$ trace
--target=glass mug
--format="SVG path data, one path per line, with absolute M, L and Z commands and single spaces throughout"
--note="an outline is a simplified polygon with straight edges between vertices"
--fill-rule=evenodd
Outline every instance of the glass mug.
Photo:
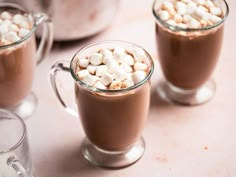
M 149 54 L 144 50 L 147 57 L 147 62 L 149 69 L 148 73 L 145 79 L 139 83 L 129 88 L 118 90 L 102 90 L 88 85 L 79 80 L 75 73 L 76 65 L 78 58 L 89 56 L 92 53 L 99 51 L 99 49 L 106 48 L 111 50 L 118 46 L 125 48 L 130 47 L 138 47 L 134 44 L 121 41 L 102 41 L 104 42 L 94 43 L 79 50 L 72 59 L 70 63 L 66 61 L 61 61 L 52 66 L 50 73 L 51 83 L 54 92 L 61 103 L 66 109 L 69 112 L 80 117 L 86 137 L 82 145 L 82 152 L 85 158 L 93 164 L 108 168 L 120 168 L 128 166 L 134 163 L 140 159 L 144 153 L 145 147 L 144 139 L 141 136 L 148 113 L 150 98 L 150 78 L 154 69 L 153 61 Z M 62 71 L 63 72 L 70 72 L 75 84 L 75 99 L 77 104 L 78 112 L 74 112 L 70 105 L 72 104 L 61 96 L 64 89 L 62 88 L 68 83 L 60 84 L 61 88 L 59 87 L 57 74 Z
M 218 22 L 210 26 L 199 28 L 200 29 L 183 28 L 171 25 L 162 20 L 157 14 L 157 10 L 160 6 L 163 0 L 155 0 L 152 9 L 156 22 L 156 39 L 160 65 L 166 80 L 159 85 L 157 90 L 161 97 L 175 103 L 186 105 L 195 105 L 204 103 L 210 100 L 214 96 L 215 90 L 215 83 L 213 79 L 210 79 L 218 61 L 222 44 L 224 28 L 224 23 L 228 16 L 229 10 L 228 6 L 225 0 L 215 0 L 214 2 L 222 8 L 223 12 L 223 18 Z
M 29 34 L 17 41 L 11 44 L 5 45 L 0 46 L 0 107 L 6 109 L 13 111 L 21 117 L 24 118 L 31 116 L 35 109 L 37 104 L 37 100 L 35 95 L 31 92 L 36 62 L 39 63 L 43 60 L 50 50 L 52 46 L 53 38 L 53 27 L 51 21 L 46 14 L 40 13 L 32 14 L 27 12 L 21 7 L 15 4 L 7 3 L 0 3 L 0 11 L 8 11 L 14 14 L 15 13 L 27 14 L 27 17 L 32 20 L 33 26 Z M 36 52 L 36 44 L 35 31 L 39 24 L 43 24 L 43 35 L 37 50 Z
M 0 109 L 0 176 L 3 177 L 33 177 L 34 175 L 34 171 L 30 153 L 27 137 L 27 133 L 26 126 L 23 120 L 17 115 L 11 112 L 6 110 Z

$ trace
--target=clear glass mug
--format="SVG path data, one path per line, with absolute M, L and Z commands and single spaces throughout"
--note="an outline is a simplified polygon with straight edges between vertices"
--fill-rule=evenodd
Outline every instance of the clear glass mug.
M 46 14 L 40 13 L 32 14 L 26 11 L 21 7 L 15 4 L 7 3 L 0 3 L 0 11 L 8 11 L 14 13 L 28 14 L 27 15 L 33 26 L 29 34 L 23 38 L 11 44 L 5 45 L 0 45 L 0 107 L 6 109 L 10 110 L 18 114 L 20 117 L 25 118 L 31 116 L 35 109 L 37 104 L 37 100 L 35 95 L 31 92 L 35 69 L 36 63 L 39 64 L 43 60 L 50 50 L 52 46 L 53 40 L 53 27 L 51 21 Z M 43 34 L 39 46 L 36 52 L 36 45 L 35 30 L 41 23 L 43 26 Z
M 210 26 L 199 28 L 200 29 L 183 28 L 171 25 L 162 20 L 157 14 L 157 10 L 164 0 L 155 0 L 152 9 L 156 22 L 156 36 L 158 56 L 163 73 L 165 77 L 165 81 L 159 84 L 157 90 L 162 98 L 166 99 L 175 103 L 191 106 L 204 103 L 210 100 L 214 96 L 215 90 L 215 83 L 213 79 L 210 79 L 218 61 L 222 45 L 224 28 L 224 23 L 228 16 L 229 8 L 225 0 L 214 0 L 223 10 L 223 16 L 220 21 Z
M 0 176 L 3 177 L 33 177 L 34 175 L 34 170 L 29 147 L 27 137 L 27 131 L 26 126 L 23 120 L 17 115 L 11 112 L 6 110 L 0 109 Z
M 87 85 L 77 78 L 75 71 L 78 58 L 89 56 L 92 53 L 96 52 L 103 48 L 113 49 L 117 46 L 120 46 L 124 48 L 133 47 L 139 47 L 134 44 L 121 41 L 104 41 L 98 43 L 92 44 L 81 49 L 75 54 L 70 63 L 66 61 L 59 61 L 52 66 L 50 73 L 51 85 L 58 99 L 68 112 L 76 116 L 79 116 L 86 136 L 82 146 L 82 152 L 85 158 L 93 164 L 108 168 L 120 168 L 128 166 L 134 163 L 140 159 L 144 153 L 145 147 L 144 139 L 141 136 L 145 123 L 148 114 L 150 98 L 150 78 L 154 69 L 153 61 L 150 55 L 144 50 L 147 57 L 147 62 L 149 69 L 149 71 L 145 79 L 139 83 L 126 89 L 116 90 L 103 90 Z M 68 100 L 69 96 L 65 94 L 65 88 L 63 89 L 68 83 L 59 83 L 58 74 L 61 72 L 70 72 L 71 76 L 74 80 L 75 98 Z M 71 104 L 71 100 L 76 100 L 76 105 L 78 112 L 72 108 L 74 101 Z

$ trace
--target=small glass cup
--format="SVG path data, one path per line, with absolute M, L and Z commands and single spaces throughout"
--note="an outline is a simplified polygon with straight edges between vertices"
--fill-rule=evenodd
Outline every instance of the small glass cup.
M 161 97 L 178 104 L 187 105 L 195 105 L 204 103 L 210 100 L 214 95 L 216 86 L 214 80 L 210 79 L 218 61 L 222 44 L 224 28 L 224 23 L 228 16 L 229 8 L 225 0 L 215 0 L 214 2 L 222 8 L 223 12 L 223 18 L 218 22 L 210 26 L 199 28 L 200 29 L 183 28 L 171 25 L 161 19 L 157 14 L 157 10 L 164 0 L 155 0 L 152 9 L 156 22 L 156 37 L 159 60 L 164 75 L 166 80 L 158 86 L 157 90 Z
M 6 110 L 0 109 L 0 165 L 0 176 L 3 177 L 33 177 L 34 175 L 34 170 L 33 166 L 30 152 L 27 137 L 27 133 L 26 126 L 23 120 L 17 115 L 11 112 Z
M 53 27 L 51 21 L 46 14 L 40 13 L 32 14 L 26 11 L 21 7 L 15 4 L 9 3 L 0 3 L 0 12 L 4 11 L 8 11 L 14 14 L 14 13 L 27 14 L 27 16 L 32 23 L 33 26 L 29 34 L 28 34 L 23 38 L 11 44 L 5 45 L 0 45 L 0 107 L 6 109 L 13 111 L 21 117 L 26 118 L 32 115 L 36 108 L 37 103 L 37 99 L 34 93 L 31 92 L 35 69 L 36 63 L 38 64 L 43 60 L 50 50 L 52 46 L 53 38 Z M 39 24 L 43 24 L 43 33 L 37 52 L 36 49 L 36 44 L 35 31 Z
M 145 123 L 148 114 L 150 98 L 150 78 L 154 69 L 153 61 L 150 55 L 144 50 L 147 57 L 147 62 L 149 69 L 148 73 L 145 79 L 139 83 L 129 88 L 117 90 L 106 90 L 100 89 L 90 86 L 79 80 L 76 74 L 76 66 L 78 59 L 88 56 L 92 53 L 96 52 L 103 48 L 106 48 L 111 50 L 118 46 L 125 48 L 132 47 L 139 47 L 134 44 L 121 41 L 104 41 L 98 43 L 92 44 L 79 50 L 72 59 L 70 63 L 66 61 L 61 61 L 52 66 L 50 73 L 51 83 L 53 89 L 58 99 L 68 112 L 73 113 L 77 116 L 79 114 L 86 137 L 82 146 L 82 152 L 85 158 L 93 164 L 108 168 L 120 168 L 128 166 L 134 163 L 140 159 L 144 153 L 145 147 L 144 139 L 141 136 Z M 62 97 L 63 88 L 59 89 L 60 88 L 57 83 L 58 76 L 57 74 L 62 71 L 70 72 L 75 83 L 75 99 L 77 104 L 78 112 L 73 111 L 68 100 Z M 67 83 L 63 83 L 59 85 L 64 87 Z

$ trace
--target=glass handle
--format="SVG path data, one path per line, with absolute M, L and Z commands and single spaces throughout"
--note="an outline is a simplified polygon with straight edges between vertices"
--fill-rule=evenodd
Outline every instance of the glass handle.
M 20 177 L 29 177 L 26 170 L 25 169 L 19 161 L 19 160 L 16 159 L 16 157 L 12 156 L 8 158 L 7 163 L 9 166 L 13 168 L 18 175 Z
M 59 91 L 58 82 L 58 72 L 62 71 L 63 72 L 70 72 L 70 62 L 66 61 L 59 61 L 52 66 L 50 70 L 50 78 L 51 86 L 56 96 L 62 105 L 66 110 L 66 111 L 72 115 L 77 117 L 78 115 L 75 104 L 70 103 L 73 101 L 68 101 L 69 96 L 65 94 L 63 87 L 63 85 L 61 89 L 60 90 L 62 91 Z M 63 97 L 67 97 L 67 102 L 62 96 L 62 95 L 66 95 Z
M 37 50 L 36 55 L 37 64 L 41 63 L 43 59 L 44 59 L 51 49 L 52 48 L 53 40 L 53 24 L 51 20 L 46 14 L 42 13 L 35 13 L 37 14 L 33 14 L 34 19 L 36 26 L 42 24 L 43 30 L 40 43 Z

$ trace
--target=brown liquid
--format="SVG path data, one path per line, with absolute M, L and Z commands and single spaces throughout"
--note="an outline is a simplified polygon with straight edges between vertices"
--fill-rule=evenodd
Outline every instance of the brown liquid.
M 75 86 L 76 99 L 80 116 L 84 130 L 88 138 L 93 144 L 102 149 L 107 150 L 116 151 L 123 150 L 134 144 L 140 137 L 144 126 L 145 121 L 147 117 L 149 107 L 150 95 L 150 82 L 146 82 L 141 86 L 133 90 L 122 93 L 121 92 L 115 95 L 114 94 L 100 95 L 91 92 L 85 89 L 80 86 L 76 85 Z
M 165 78 L 173 85 L 183 89 L 195 89 L 201 87 L 209 78 L 214 70 L 219 57 L 223 36 L 224 29 L 222 25 L 217 29 L 215 29 L 204 32 L 206 34 L 198 35 L 196 34 L 200 32 L 191 32 L 196 36 L 186 36 L 167 31 L 167 30 L 157 24 L 156 27 L 156 37 L 158 48 L 159 59 Z
M 36 49 L 35 36 L 31 35 L 28 39 L 20 44 L 14 46 L 10 48 L 4 49 L 0 49 L 0 107 L 7 107 L 14 106 L 20 103 L 30 92 L 32 85 L 34 73 L 35 63 L 35 57 Z

